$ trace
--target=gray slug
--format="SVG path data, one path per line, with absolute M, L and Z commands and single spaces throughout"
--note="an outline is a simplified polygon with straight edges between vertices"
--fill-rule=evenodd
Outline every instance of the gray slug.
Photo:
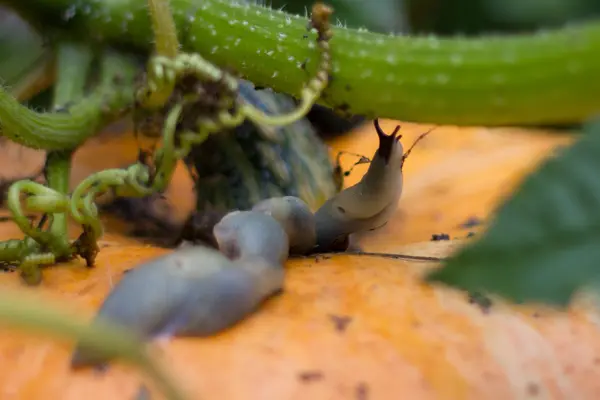
M 282 227 L 271 216 L 256 212 L 231 212 L 214 228 L 216 241 L 224 247 L 223 252 L 204 246 L 182 247 L 171 253 L 146 262 L 127 273 L 112 290 L 102 305 L 96 317 L 127 327 L 144 339 L 187 336 L 199 337 L 212 335 L 231 327 L 250 315 L 268 298 L 282 291 L 285 273 L 282 264 L 288 254 L 287 237 Z M 84 348 L 77 347 L 71 361 L 72 368 L 94 366 L 101 368 L 109 361 L 99 357 Z M 258 230 L 266 235 L 255 235 Z
M 404 159 L 403 155 L 404 151 L 400 141 L 401 135 L 396 136 L 400 128 L 398 125 L 391 135 L 385 134 L 379 125 L 378 120 L 374 120 L 374 124 L 379 138 L 379 146 L 372 158 L 369 168 L 364 176 L 357 184 L 342 191 L 323 204 L 315 213 L 316 233 L 316 251 L 345 250 L 348 246 L 350 234 L 372 230 L 379 228 L 386 224 L 396 210 L 402 192 L 403 184 L 402 166 Z
M 288 237 L 281 224 L 271 216 L 262 212 L 250 211 L 232 211 L 220 220 L 213 229 L 215 239 L 221 252 L 232 260 L 255 258 L 263 259 L 272 264 L 277 265 L 282 265 L 289 256 L 289 242 Z
M 316 225 L 314 215 L 307 204 L 298 197 L 290 196 L 285 196 L 266 199 L 256 204 L 251 210 L 265 213 L 271 216 L 281 224 L 288 237 L 290 254 L 301 255 L 306 254 L 312 251 L 316 243 Z

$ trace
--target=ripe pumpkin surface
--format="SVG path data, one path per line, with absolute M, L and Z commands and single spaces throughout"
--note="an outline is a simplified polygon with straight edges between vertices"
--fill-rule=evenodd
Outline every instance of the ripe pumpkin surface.
M 289 259 L 285 293 L 267 302 L 259 312 L 228 331 L 207 339 L 176 339 L 159 345 L 159 358 L 192 399 L 247 400 L 322 399 L 522 399 L 526 398 L 593 399 L 600 391 L 600 340 L 597 314 L 580 304 L 564 312 L 533 306 L 514 306 L 495 299 L 489 309 L 470 302 L 465 292 L 421 283 L 420 278 L 434 263 L 339 255 L 328 258 Z M 397 214 L 386 226 L 359 239 L 364 250 L 444 257 L 463 243 L 469 232 L 483 227 L 461 227 L 464 221 L 487 218 L 501 199 L 544 157 L 571 140 L 564 136 L 509 129 L 439 127 L 417 146 L 405 164 L 405 186 Z M 5 327 L 0 332 L 0 399 L 133 399 L 141 382 L 139 374 L 130 367 L 116 365 L 103 375 L 90 371 L 71 371 L 68 366 L 73 345 Z M 106 231 L 95 268 L 87 269 L 81 260 L 44 269 L 44 282 L 37 288 L 24 288 L 15 273 L 0 273 L 0 288 L 19 288 L 90 319 L 114 283 L 118 281 L 125 270 L 169 250 L 151 247 L 122 234 L 124 223 L 105 218 Z M 76 154 L 73 183 L 97 169 L 121 165 L 136 158 L 134 141 L 112 139 L 114 144 L 91 141 Z M 333 156 L 339 149 L 372 156 L 378 140 L 370 124 L 351 134 L 330 142 Z M 168 193 L 177 196 L 177 214 L 181 219 L 194 203 L 185 173 L 180 169 Z M 429 127 L 406 123 L 402 128 L 404 148 Z M 26 151 L 19 158 L 19 171 L 42 162 L 38 153 Z M 19 237 L 19 231 L 10 223 L 0 224 L 0 238 Z M 358 166 L 346 180 L 346 186 L 358 181 L 368 166 Z M 15 157 L 0 158 L 4 171 L 15 170 Z M 453 241 L 430 241 L 432 234 L 448 234 Z M 98 165 L 98 152 L 106 152 L 110 165 Z M 395 122 L 386 120 L 381 126 L 391 132 Z M 343 159 L 346 166 L 355 161 L 348 155 Z

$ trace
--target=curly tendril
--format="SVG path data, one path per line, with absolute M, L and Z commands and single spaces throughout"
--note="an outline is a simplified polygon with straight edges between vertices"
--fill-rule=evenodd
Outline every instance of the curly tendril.
M 238 126 L 247 118 L 256 124 L 279 126 L 290 124 L 303 117 L 328 85 L 331 63 L 329 40 L 332 36 L 329 19 L 333 9 L 318 3 L 314 6 L 309 28 L 318 32 L 317 43 L 321 58 L 316 75 L 303 87 L 299 106 L 292 113 L 276 116 L 268 115 L 242 99 L 237 78 L 207 61 L 198 54 L 178 53 L 172 27 L 161 30 L 161 25 L 169 22 L 169 17 L 156 18 L 155 31 L 169 36 L 169 40 L 160 40 L 160 50 L 149 61 L 146 81 L 136 94 L 137 101 L 142 107 L 165 115 L 160 146 L 153 155 L 151 166 L 140 161 L 126 168 L 109 169 L 95 173 L 85 179 L 68 195 L 54 188 L 29 180 L 16 181 L 8 191 L 8 207 L 15 221 L 25 235 L 25 239 L 0 242 L 0 262 L 19 264 L 21 275 L 28 284 L 37 284 L 42 280 L 39 267 L 78 256 L 83 257 L 91 267 L 98 252 L 97 240 L 104 234 L 95 199 L 110 190 L 120 196 L 143 197 L 165 190 L 173 175 L 178 161 L 185 158 L 194 146 L 199 145 L 211 135 Z M 71 243 L 64 236 L 42 228 L 43 222 L 65 214 L 69 214 L 84 230 L 78 239 Z M 46 216 L 37 227 L 33 227 L 23 210 L 42 212 Z M 168 11 L 168 1 L 150 0 L 152 13 Z M 179 85 L 183 80 L 189 84 Z M 25 197 L 23 208 L 21 198 Z

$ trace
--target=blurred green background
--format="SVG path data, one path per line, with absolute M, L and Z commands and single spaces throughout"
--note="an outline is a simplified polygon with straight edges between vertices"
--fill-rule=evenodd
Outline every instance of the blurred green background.
M 488 32 L 530 31 L 543 27 L 559 26 L 569 21 L 582 20 L 600 15 L 600 0 L 595 0 L 328 0 L 327 3 L 335 7 L 335 17 L 350 27 L 363 27 L 380 32 L 408 32 L 473 35 Z M 305 8 L 311 9 L 312 0 L 271 0 L 272 7 L 277 8 L 285 6 L 285 10 L 297 13 L 304 13 Z

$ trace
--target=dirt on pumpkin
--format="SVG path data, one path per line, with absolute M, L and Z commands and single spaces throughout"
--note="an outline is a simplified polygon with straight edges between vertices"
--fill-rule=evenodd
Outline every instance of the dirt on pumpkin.
M 583 306 L 575 306 L 565 313 L 533 307 L 519 307 L 441 287 L 424 285 L 419 278 L 437 263 L 362 256 L 335 255 L 327 257 L 290 259 L 286 264 L 287 274 L 285 293 L 268 301 L 259 312 L 226 332 L 207 339 L 179 339 L 156 345 L 156 353 L 191 398 L 208 400 L 367 399 L 548 398 L 593 399 L 600 390 L 600 344 L 597 315 Z M 439 127 L 420 143 L 404 166 L 405 188 L 395 218 L 380 230 L 360 236 L 360 245 L 364 251 L 444 257 L 485 227 L 485 223 L 465 223 L 486 221 L 495 206 L 539 161 L 571 138 L 512 129 Z M 71 371 L 68 367 L 73 345 L 7 328 L 0 330 L 0 398 L 5 399 L 132 399 L 139 389 L 140 375 L 128 367 L 117 365 L 101 376 L 93 371 Z M 0 287 L 32 292 L 85 318 L 91 318 L 110 289 L 129 268 L 170 250 L 151 246 L 124 234 L 131 228 L 126 222 L 105 216 L 106 231 L 95 268 L 86 268 L 82 260 L 44 269 L 44 280 L 40 288 L 25 288 L 15 273 L 0 273 Z M 76 154 L 72 185 L 97 169 L 119 166 L 137 160 L 136 140 L 111 135 L 109 139 L 93 139 Z M 351 134 L 329 140 L 333 157 L 340 149 L 371 157 L 378 143 L 371 124 Z M 173 221 L 183 222 L 194 204 L 191 183 L 186 172 L 180 167 L 166 197 L 173 200 Z M 9 177 L 39 168 L 43 155 L 25 148 L 20 154 L 3 143 L 2 174 Z M 429 126 L 402 124 L 403 144 L 408 145 Z M 18 229 L 10 222 L 0 222 L 0 239 L 20 237 Z M 346 180 L 346 186 L 355 183 L 366 170 L 367 165 L 358 165 Z M 382 128 L 392 129 L 395 121 L 383 121 Z M 79 232 L 72 226 L 73 237 Z

